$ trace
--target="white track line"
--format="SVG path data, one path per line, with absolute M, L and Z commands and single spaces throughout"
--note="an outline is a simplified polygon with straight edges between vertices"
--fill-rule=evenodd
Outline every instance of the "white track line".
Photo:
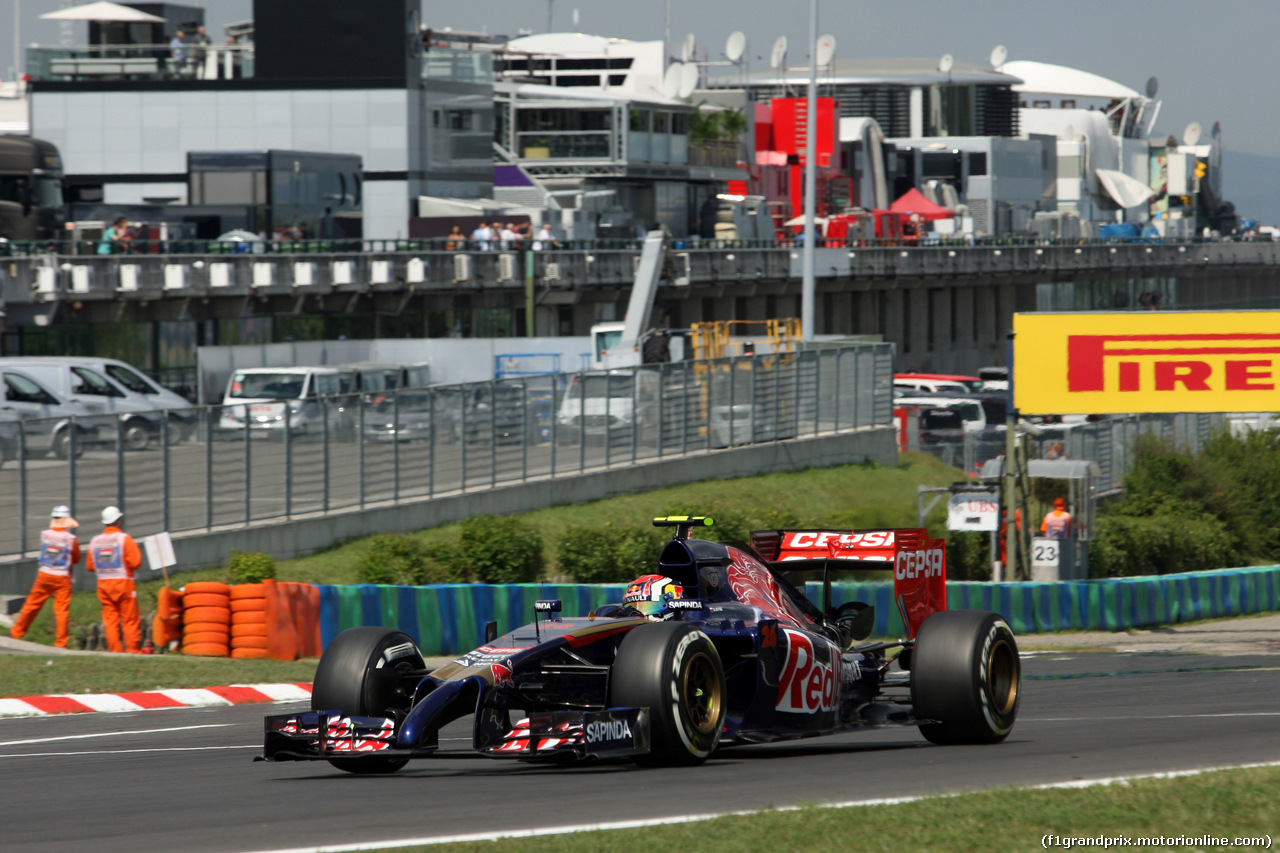
M 760 814 L 767 810 L 755 810 L 692 815 L 682 815 L 605 823 L 572 825 L 419 838 L 395 839 L 347 844 L 255 851 L 251 853 L 340 853 L 453 843 L 468 843 L 513 838 L 529 838 L 583 832 L 641 828 L 673 824 L 689 823 L 725 817 Z M 1054 789 L 1074 789 L 1128 783 L 1135 780 L 1181 778 L 1219 771 L 1279 767 L 1279 761 L 1186 770 L 1149 773 L 1013 787 L 1033 790 Z M 767 811 L 771 813 L 799 811 L 803 808 L 844 808 L 900 804 L 924 800 L 954 797 L 961 794 L 935 794 L 798 806 L 771 807 Z

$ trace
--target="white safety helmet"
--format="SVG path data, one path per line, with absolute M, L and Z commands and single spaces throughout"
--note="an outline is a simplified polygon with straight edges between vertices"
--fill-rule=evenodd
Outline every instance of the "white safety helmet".
M 102 524 L 107 525 L 112 525 L 125 515 L 117 506 L 112 505 L 107 507 L 102 511 L 101 518 Z

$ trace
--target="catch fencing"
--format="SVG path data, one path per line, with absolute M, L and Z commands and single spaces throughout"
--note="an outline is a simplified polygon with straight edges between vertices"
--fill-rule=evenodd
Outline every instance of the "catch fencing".
M 31 556 L 53 505 L 68 503 L 86 529 L 96 528 L 101 508 L 114 504 L 125 511 L 128 531 L 137 538 L 159 532 L 204 531 L 271 524 L 296 518 L 481 490 L 537 479 L 555 479 L 660 459 L 717 452 L 720 448 L 831 434 L 891 423 L 893 352 L 891 344 L 855 344 L 796 352 L 650 365 L 614 371 L 525 376 L 458 385 L 198 408 L 159 419 L 146 447 L 131 450 L 121 429 L 83 430 L 92 424 L 29 420 L 0 440 L 8 458 L 0 469 L 0 557 Z M 49 439 L 60 428 L 70 439 L 61 443 Z
M 1028 436 L 1031 458 L 1089 460 L 1097 462 L 1101 474 L 1095 486 L 1095 494 L 1104 495 L 1120 491 L 1125 477 L 1133 463 L 1132 452 L 1135 438 L 1141 434 L 1153 434 L 1182 448 L 1199 451 L 1214 431 L 1227 425 L 1227 416 L 1220 413 L 1181 413 L 1177 414 L 1132 414 L 1108 416 L 1100 420 L 1065 424 L 1046 424 L 1037 427 L 1038 434 Z M 985 462 L 1003 455 L 1006 450 L 1006 434 L 1003 428 L 989 426 L 984 431 L 967 433 L 951 440 L 932 440 L 921 435 L 918 448 L 959 469 L 976 474 Z

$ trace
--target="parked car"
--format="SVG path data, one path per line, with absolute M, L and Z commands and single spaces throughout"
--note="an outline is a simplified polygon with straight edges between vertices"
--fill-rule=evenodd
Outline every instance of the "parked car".
M 159 433 L 167 413 L 145 397 L 127 391 L 98 371 L 69 357 L 58 358 L 24 357 L 11 359 L 0 359 L 0 364 L 13 364 L 63 399 L 83 406 L 96 416 L 95 420 L 101 441 L 112 442 L 118 437 L 125 448 L 133 451 L 144 450 Z
M 230 378 L 223 398 L 219 427 L 230 438 L 247 430 L 251 438 L 282 437 L 287 422 L 290 437 L 317 437 L 328 431 L 336 438 L 349 438 L 354 434 L 353 399 L 343 394 L 343 383 L 341 373 L 333 368 L 309 367 L 266 367 L 235 370 Z
M 73 441 L 76 457 L 83 453 L 87 445 L 98 440 L 98 431 L 92 413 L 83 406 L 60 398 L 45 388 L 35 379 L 24 372 L 10 366 L 0 366 L 0 412 L 10 412 L 19 417 L 26 451 L 30 453 L 48 453 L 60 459 L 68 459 L 72 454 Z
M 392 442 L 431 441 L 433 437 L 442 442 L 456 441 L 456 426 L 454 417 L 435 392 L 423 389 L 366 393 L 363 397 L 363 431 L 366 442 Z
M 933 393 L 967 394 L 982 390 L 983 381 L 979 377 L 959 374 L 913 373 L 894 373 L 894 385 L 895 393 L 899 391 L 909 391 Z
M 467 443 L 517 444 L 527 440 L 537 441 L 539 433 L 532 410 L 528 405 L 526 386 L 519 383 L 499 381 L 458 386 L 462 390 L 462 415 L 457 428 Z

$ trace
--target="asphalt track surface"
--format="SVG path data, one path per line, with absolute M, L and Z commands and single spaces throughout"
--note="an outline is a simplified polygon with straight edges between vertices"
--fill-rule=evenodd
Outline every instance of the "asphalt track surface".
M 0 720 L 0 846 L 29 853 L 86 849 L 106 853 L 144 850 L 253 851 L 378 842 L 786 806 L 803 802 L 844 802 L 1280 761 L 1280 663 L 1274 655 L 1209 656 L 1050 651 L 1024 657 L 1023 697 L 1018 723 L 1008 742 L 994 747 L 935 747 L 911 728 L 894 728 L 779 744 L 722 749 L 702 768 L 645 770 L 626 763 L 552 768 L 476 757 L 469 752 L 470 728 L 459 722 L 445 729 L 441 744 L 450 754 L 412 763 L 398 774 L 375 777 L 349 776 L 320 763 L 252 763 L 261 747 L 262 715 L 303 708 L 298 703 Z

